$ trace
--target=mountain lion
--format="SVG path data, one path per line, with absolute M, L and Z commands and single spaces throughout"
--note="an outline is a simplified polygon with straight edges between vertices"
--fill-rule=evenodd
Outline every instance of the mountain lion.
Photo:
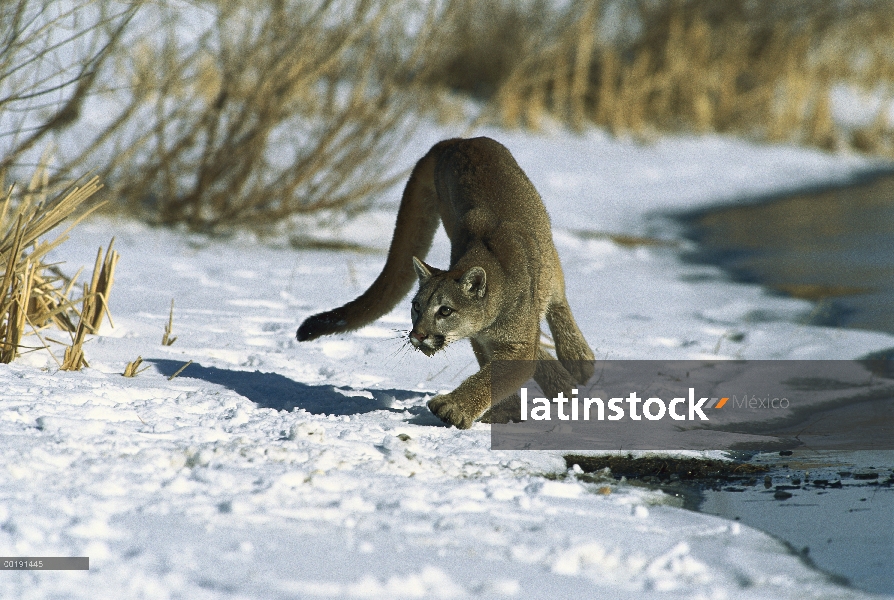
M 465 430 L 491 406 L 506 397 L 510 412 L 518 412 L 517 394 L 512 396 L 532 375 L 547 395 L 587 381 L 592 374 L 594 355 L 575 322 L 565 296 L 563 272 L 552 239 L 549 219 L 541 198 L 507 148 L 492 139 L 481 137 L 472 139 L 451 139 L 437 143 L 416 165 L 405 187 L 388 256 L 382 272 L 365 293 L 342 307 L 308 317 L 297 330 L 298 341 L 312 340 L 321 336 L 358 329 L 389 312 L 406 295 L 417 278 L 420 286 L 411 304 L 412 327 L 408 341 L 428 357 L 457 340 L 468 337 L 481 369 L 448 394 L 435 396 L 427 405 L 444 422 Z M 440 220 L 452 244 L 449 270 L 439 270 L 423 263 Z M 544 315 L 553 335 L 558 362 L 540 346 L 540 323 Z

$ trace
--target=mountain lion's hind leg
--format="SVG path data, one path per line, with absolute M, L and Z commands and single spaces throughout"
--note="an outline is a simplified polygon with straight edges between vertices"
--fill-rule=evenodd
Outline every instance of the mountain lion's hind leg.
M 595 356 L 577 325 L 566 299 L 562 299 L 551 302 L 546 313 L 546 319 L 555 343 L 556 354 L 564 367 L 574 378 L 578 383 L 583 384 L 587 382 L 593 374 L 595 367 L 594 362 Z
M 533 378 L 541 389 L 547 398 L 556 398 L 559 392 L 563 392 L 566 397 L 571 397 L 571 390 L 576 387 L 574 377 L 565 369 L 563 364 L 550 355 L 546 350 L 540 347 L 537 353 L 537 361 Z

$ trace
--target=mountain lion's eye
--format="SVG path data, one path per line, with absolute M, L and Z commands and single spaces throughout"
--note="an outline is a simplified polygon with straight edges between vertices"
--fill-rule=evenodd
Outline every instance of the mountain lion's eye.
M 445 306 L 443 306 L 439 309 L 438 314 L 443 317 L 446 317 L 450 315 L 454 312 L 452 308 Z
M 412 303 L 412 310 L 415 312 L 420 312 L 420 306 L 418 302 L 414 300 Z

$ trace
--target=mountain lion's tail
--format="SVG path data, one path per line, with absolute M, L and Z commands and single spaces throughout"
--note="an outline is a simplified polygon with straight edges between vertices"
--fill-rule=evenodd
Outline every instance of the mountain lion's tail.
M 411 289 L 417 278 L 413 269 L 412 256 L 424 258 L 430 247 L 439 222 L 434 178 L 435 166 L 442 149 L 455 140 L 446 140 L 435 145 L 415 166 L 404 190 L 386 263 L 380 275 L 362 295 L 341 307 L 311 316 L 304 321 L 297 330 L 297 340 L 302 341 L 312 340 L 321 336 L 358 329 L 372 322 L 390 311 Z

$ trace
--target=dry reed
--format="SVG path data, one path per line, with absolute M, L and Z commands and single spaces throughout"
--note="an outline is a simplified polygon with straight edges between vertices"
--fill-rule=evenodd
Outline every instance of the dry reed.
M 171 346 L 177 340 L 177 336 L 172 336 L 173 318 L 174 303 L 174 299 L 172 299 L 169 315 L 169 319 L 165 327 L 162 340 L 162 345 L 167 346 Z
M 83 347 L 87 333 L 97 333 L 102 322 L 103 316 L 107 316 L 111 322 L 111 315 L 108 309 L 108 299 L 114 276 L 114 271 L 119 258 L 118 253 L 112 249 L 114 242 L 113 238 L 104 257 L 102 247 L 99 248 L 92 278 L 90 284 L 83 284 L 82 306 L 79 316 L 79 321 L 72 338 L 71 345 L 66 348 L 61 367 L 62 370 L 76 371 L 85 366 L 90 367 L 84 356 Z
M 176 371 L 171 375 L 168 378 L 169 381 L 172 380 L 182 373 L 183 371 L 193 363 L 193 360 L 189 360 Z
M 80 314 L 80 319 L 73 336 L 71 345 L 66 347 L 62 363 L 60 369 L 68 371 L 77 371 L 84 367 L 90 367 L 84 355 L 83 345 L 86 340 L 86 335 L 91 328 L 90 323 L 97 311 L 95 296 L 90 296 L 88 284 L 84 284 L 83 288 L 82 307 Z
M 123 374 L 124 377 L 135 377 L 139 374 L 150 368 L 150 366 L 147 366 L 140 368 L 143 359 L 140 355 L 133 361 L 128 363 L 125 367 Z
M 830 3 L 815 1 L 780 3 L 769 0 L 672 0 L 653 2 L 603 3 L 598 0 L 580 0 L 567 3 L 449 0 L 443 14 L 448 20 L 430 75 L 432 84 L 475 95 L 489 103 L 478 121 L 539 128 L 547 117 L 580 129 L 590 122 L 618 133 L 647 134 L 660 131 L 715 131 L 742 134 L 759 139 L 789 141 L 831 149 L 845 147 L 894 156 L 894 125 L 886 115 L 894 97 L 894 11 L 885 0 L 868 0 L 858 3 Z M 832 93 L 837 85 L 874 94 L 879 101 L 875 118 L 861 125 L 843 126 L 832 117 Z
M 91 282 L 88 289 L 88 294 L 95 298 L 96 308 L 92 311 L 91 316 L 87 324 L 92 333 L 98 332 L 104 316 L 108 317 L 110 325 L 114 326 L 108 306 L 108 300 L 114 279 L 114 272 L 120 255 L 113 250 L 114 240 L 113 237 L 103 258 L 103 247 L 98 250 Z
M 46 255 L 66 240 L 68 232 L 93 210 L 95 206 L 74 219 L 67 229 L 49 242 L 39 240 L 82 208 L 84 203 L 101 188 L 96 176 L 80 186 L 70 186 L 48 201 L 46 165 L 38 168 L 24 194 L 16 195 L 14 186 L 10 186 L 0 205 L 0 264 L 5 269 L 0 289 L 0 362 L 7 363 L 16 359 L 28 325 L 35 332 L 51 324 L 68 331 L 75 330 L 69 312 L 74 310 L 76 302 L 69 297 L 74 281 L 67 282 L 55 266 L 45 262 Z

